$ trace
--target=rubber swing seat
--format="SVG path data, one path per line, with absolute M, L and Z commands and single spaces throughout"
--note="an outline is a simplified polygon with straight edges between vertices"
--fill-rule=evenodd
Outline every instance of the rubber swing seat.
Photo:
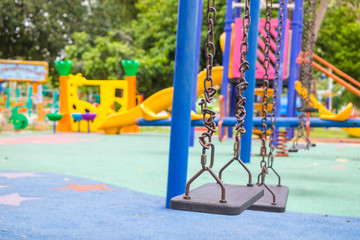
M 170 202 L 170 208 L 172 209 L 196 212 L 210 213 L 213 214 L 234 215 L 238 215 L 248 208 L 257 201 L 264 196 L 264 190 L 254 185 L 250 187 L 246 186 L 225 184 L 226 194 L 226 203 L 220 203 L 221 189 L 220 185 L 216 183 L 208 183 L 190 191 L 190 195 L 191 199 L 184 199 L 183 194 L 172 198 Z
M 289 190 L 289 188 L 285 186 L 280 185 L 267 185 L 273 192 L 275 194 L 276 198 L 276 205 L 273 205 L 273 198 L 272 194 L 262 185 L 262 186 L 255 185 L 259 188 L 264 190 L 264 196 L 256 202 L 251 206 L 250 205 L 249 210 L 263 211 L 272 212 L 285 212 L 286 208 Z
M 298 152 L 299 149 L 309 149 L 309 146 L 306 144 L 297 144 L 295 147 L 294 145 L 288 149 L 288 152 Z

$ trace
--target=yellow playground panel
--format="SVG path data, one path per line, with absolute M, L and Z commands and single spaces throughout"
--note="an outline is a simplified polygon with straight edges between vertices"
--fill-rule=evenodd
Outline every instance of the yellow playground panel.
M 128 95 L 129 91 L 128 82 L 125 80 L 88 80 L 80 74 L 75 75 L 69 75 L 69 78 L 67 82 L 67 87 L 68 91 L 67 95 L 68 101 L 68 106 L 70 117 L 72 113 L 83 113 L 87 112 L 96 113 L 97 115 L 92 124 L 90 124 L 90 131 L 99 131 L 98 127 L 106 118 L 110 114 L 114 113 L 119 113 L 123 112 L 128 109 Z M 78 88 L 81 86 L 100 86 L 100 103 L 97 107 L 88 102 L 80 100 L 78 94 Z M 88 127 L 86 121 L 80 121 L 80 131 L 86 132 Z M 71 117 L 71 131 L 78 131 L 78 123 L 75 123 Z M 115 102 L 121 106 L 119 110 L 116 112 L 113 108 Z
M 97 115 L 93 122 L 90 125 L 90 131 L 94 132 L 99 131 L 99 127 L 110 114 L 122 113 L 136 106 L 136 72 L 139 65 L 138 61 L 126 60 L 122 60 L 126 75 L 126 80 L 88 80 L 79 73 L 75 75 L 69 74 L 73 62 L 68 60 L 66 61 L 56 61 L 55 63 L 60 75 L 59 79 L 60 83 L 60 112 L 63 116 L 59 122 L 57 127 L 57 131 L 67 132 L 70 131 L 79 131 L 79 122 L 75 122 L 71 115 L 74 113 L 80 114 L 89 113 L 94 113 Z M 100 104 L 95 104 L 81 100 L 78 93 L 81 86 L 95 86 L 99 87 L 100 93 Z M 80 121 L 80 132 L 88 132 L 88 121 Z M 139 130 L 138 126 L 130 126 L 121 130 L 124 132 L 138 132 Z

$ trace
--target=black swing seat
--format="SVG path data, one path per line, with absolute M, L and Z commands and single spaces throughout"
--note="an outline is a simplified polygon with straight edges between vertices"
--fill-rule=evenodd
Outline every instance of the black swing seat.
M 288 152 L 298 152 L 299 149 L 307 149 L 307 150 L 312 146 L 308 146 L 307 144 L 299 144 L 291 146 L 288 150 Z
M 183 194 L 172 198 L 170 202 L 170 208 L 172 209 L 208 213 L 214 214 L 233 215 L 238 215 L 248 208 L 257 201 L 264 196 L 264 190 L 260 188 L 255 185 L 251 187 L 245 186 L 236 185 L 224 184 L 226 189 L 226 203 L 220 203 L 221 189 L 220 185 L 216 183 L 208 183 L 190 191 L 190 195 L 191 199 L 184 199 Z
M 298 149 L 292 147 L 288 149 L 288 152 L 293 152 L 294 153 L 298 152 Z
M 311 113 L 316 113 L 320 111 L 316 108 L 310 107 L 306 107 L 302 108 L 300 107 L 295 109 L 300 112 Z
M 276 205 L 273 205 L 273 197 L 272 195 L 263 185 L 259 186 L 255 185 L 259 188 L 263 189 L 264 191 L 264 196 L 256 202 L 250 207 L 249 206 L 249 210 L 263 211 L 272 212 L 285 212 L 286 208 L 289 190 L 289 188 L 285 186 L 280 185 L 267 185 L 274 193 L 276 197 Z

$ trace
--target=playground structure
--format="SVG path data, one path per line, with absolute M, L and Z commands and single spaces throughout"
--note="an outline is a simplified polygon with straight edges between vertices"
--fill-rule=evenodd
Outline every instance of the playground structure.
M 142 118 L 149 122 L 169 118 L 170 114 L 163 114 L 164 111 L 169 112 L 172 104 L 173 88 L 164 89 L 154 94 L 140 104 L 136 105 L 133 92 L 136 91 L 136 76 L 127 76 L 125 80 L 104 81 L 100 80 L 87 80 L 80 74 L 68 75 L 59 77 L 62 86 L 60 96 L 61 107 L 60 112 L 64 114 L 64 118 L 59 122 L 58 131 L 79 131 L 86 132 L 88 127 L 85 122 L 77 121 L 71 118 L 71 114 L 90 112 L 98 114 L 91 127 L 91 131 L 103 131 L 107 134 L 116 134 L 122 132 L 138 132 L 139 128 L 133 124 L 143 123 Z M 220 66 L 214 69 L 214 81 L 221 86 L 221 95 L 224 96 L 223 116 L 233 116 L 234 102 L 236 92 L 234 84 L 229 84 L 229 79 L 235 79 L 239 77 L 239 52 L 241 39 L 242 19 L 237 17 L 229 32 L 229 24 L 225 27 L 225 31 L 220 38 L 220 44 L 224 52 L 224 65 L 226 69 Z M 291 23 L 284 13 L 285 23 L 282 32 L 282 39 L 284 43 L 280 50 L 281 54 L 281 79 L 277 98 L 281 98 L 283 81 L 287 80 L 289 89 L 287 103 L 287 117 L 295 117 L 295 103 L 293 99 L 295 95 L 295 77 L 293 69 L 297 68 L 296 63 L 297 54 L 292 50 L 299 44 L 299 40 L 293 38 L 300 35 L 295 34 L 296 26 L 290 27 Z M 99 99 L 101 99 L 98 106 L 79 99 L 78 90 L 79 86 L 96 86 L 100 87 Z M 268 72 L 270 81 L 274 79 L 275 71 L 274 67 L 276 47 L 275 39 L 277 35 L 277 20 L 272 19 L 270 33 L 271 37 L 270 44 L 271 51 L 269 55 L 270 61 Z M 257 95 L 261 102 L 263 89 L 251 86 L 246 93 L 249 105 L 253 105 L 253 109 L 249 111 L 249 115 L 253 115 L 254 111 L 261 112 L 261 104 L 252 100 Z M 258 47 L 256 51 L 257 60 L 256 64 L 255 79 L 259 80 L 264 73 L 264 69 L 260 63 L 265 58 L 263 53 L 265 46 L 264 41 L 258 38 Z M 205 70 L 197 74 L 197 80 L 194 89 L 199 89 L 201 85 L 200 81 L 204 76 Z M 259 19 L 259 32 L 264 36 L 265 24 L 264 19 Z M 192 106 L 191 119 L 195 120 L 200 118 Z M 231 127 L 229 131 L 221 131 L 222 138 L 226 133 L 230 138 L 232 134 Z M 243 161 L 248 162 L 251 156 L 247 150 Z M 252 120 L 247 116 L 246 127 L 252 126 Z M 277 113 L 280 113 L 281 101 L 277 101 Z M 245 134 L 244 138 L 248 140 L 251 146 L 251 136 Z M 198 90 L 193 95 L 193 101 L 200 95 Z M 135 82 L 126 83 L 130 77 L 135 77 Z M 231 36 L 231 42 L 226 41 L 226 35 Z M 115 109 L 114 104 L 121 105 L 120 109 Z M 268 96 L 272 97 L 272 89 L 269 89 Z M 255 134 L 260 134 L 259 129 L 254 129 Z M 272 109 L 272 104 L 268 104 L 268 111 Z
M 193 69 L 183 66 L 194 64 L 200 60 L 196 57 L 196 43 L 200 38 L 199 26 L 197 33 L 188 25 L 182 21 L 196 22 L 187 11 L 183 11 L 183 16 L 181 16 L 181 4 L 180 2 L 179 13 L 177 47 L 177 51 L 174 79 L 174 96 L 172 112 L 169 163 L 168 186 L 166 206 L 169 207 L 170 199 L 175 196 L 181 196 L 184 192 L 186 183 L 188 150 L 190 124 L 188 125 L 183 123 L 190 122 L 190 115 L 191 101 L 184 99 L 190 99 L 193 91 L 187 88 L 186 93 L 184 90 L 186 85 L 190 85 L 188 76 L 191 76 Z M 243 93 L 247 100 L 245 108 L 247 114 L 243 119 L 245 122 L 245 129 L 253 129 L 254 123 L 258 124 L 253 117 L 256 70 L 256 63 L 258 48 L 259 15 L 260 7 L 259 2 L 251 2 L 250 5 L 245 7 L 245 14 L 248 6 L 250 9 L 251 24 L 249 28 L 247 49 L 248 53 L 246 60 L 250 63 L 249 70 L 245 76 L 250 82 L 246 91 Z M 289 67 L 288 92 L 288 105 L 287 118 L 279 118 L 275 126 L 279 127 L 283 126 L 287 127 L 298 126 L 298 121 L 295 117 L 295 81 L 297 77 L 298 67 L 296 60 L 300 52 L 301 29 L 302 15 L 302 1 L 295 1 L 292 24 L 291 51 Z M 232 7 L 232 1 L 227 1 L 227 10 L 225 23 L 226 41 L 223 58 L 223 77 L 221 91 L 225 97 L 225 106 L 228 86 L 228 71 L 231 64 L 229 62 L 231 50 L 231 33 L 232 29 L 231 25 L 233 12 Z M 310 125 L 314 126 L 325 127 L 333 126 L 340 127 L 358 127 L 360 123 L 358 119 L 350 119 L 342 122 L 317 119 L 310 119 Z M 250 158 L 251 144 L 251 134 L 245 132 L 242 136 L 240 158 L 245 162 L 249 162 Z M 197 5 L 199 10 L 197 14 L 198 18 L 201 18 L 202 3 L 191 3 L 187 0 L 183 4 L 183 8 L 188 10 Z M 229 121 L 227 124 L 226 117 L 222 117 L 222 126 L 233 125 L 238 122 L 233 118 L 229 117 Z M 278 93 L 277 98 L 281 98 L 282 90 L 283 74 L 280 74 Z M 287 19 L 287 4 L 286 2 L 283 11 L 284 15 L 280 15 L 284 21 Z M 284 65 L 280 63 L 280 72 L 283 73 Z M 186 53 L 180 51 L 186 47 L 189 51 Z M 284 47 L 281 47 L 281 55 L 283 57 Z M 140 119 L 139 123 L 149 123 Z M 188 186 L 184 197 L 188 196 Z M 235 15 L 240 15 L 239 11 L 235 11 Z M 286 28 L 283 28 L 282 36 L 285 36 L 284 32 Z M 211 160 L 210 169 L 214 161 Z M 191 125 L 196 125 L 194 120 Z M 280 100 L 277 107 L 280 108 Z M 193 83 L 194 88 L 198 85 Z M 155 122 L 160 122 L 165 120 L 159 120 Z M 212 11 L 208 9 L 208 13 Z M 185 39 L 181 36 L 186 36 Z M 221 200 L 224 200 L 223 195 Z
M 350 159 L 358 152 L 354 146 L 320 144 L 318 151 L 312 152 L 312 156 L 300 155 L 280 162 L 280 172 L 284 172 L 285 184 L 291 188 L 291 203 L 287 208 L 292 212 L 275 215 L 253 212 L 248 212 L 240 217 L 212 216 L 208 214 L 197 214 L 161 209 L 160 205 L 164 200 L 160 191 L 154 196 L 140 193 L 156 186 L 162 190 L 166 172 L 163 168 L 167 154 L 163 151 L 168 145 L 168 134 L 143 134 L 136 136 L 108 137 L 101 135 L 78 136 L 74 134 L 31 136 L 2 139 L 3 148 L 8 150 L 6 158 L 2 160 L 3 169 L 10 168 L 11 172 L 1 172 L 2 178 L 2 204 L 14 205 L 3 208 L 2 217 L 5 221 L 1 234 L 10 239 L 17 237 L 38 238 L 63 234 L 65 239 L 87 234 L 89 238 L 99 239 L 110 238 L 115 235 L 125 239 L 144 238 L 169 239 L 184 239 L 184 231 L 193 239 L 226 238 L 271 239 L 275 237 L 281 239 L 297 238 L 300 233 L 303 238 L 314 239 L 324 236 L 330 239 L 353 238 L 359 236 L 358 219 L 349 217 L 349 212 L 359 217 L 359 206 L 355 203 L 359 192 L 354 183 L 358 178 L 356 161 Z M 242 64 L 248 57 L 254 60 L 240 66 L 240 81 L 227 86 L 228 103 L 231 103 L 231 87 L 237 88 L 236 117 L 225 115 L 231 108 L 226 107 L 224 95 L 220 96 L 221 114 L 218 119 L 207 104 L 215 94 L 214 86 L 223 82 L 222 76 L 232 67 L 212 67 L 212 58 L 208 55 L 207 71 L 203 71 L 193 80 L 196 48 L 193 23 L 196 19 L 196 5 L 201 14 L 203 1 L 179 1 L 179 16 L 174 87 L 162 90 L 147 99 L 139 105 L 110 111 L 99 128 L 110 134 L 119 132 L 127 127 L 151 125 L 172 126 L 171 131 L 168 179 L 167 206 L 176 209 L 233 215 L 238 214 L 247 209 L 278 212 L 285 212 L 288 190 L 279 179 L 277 185 L 265 185 L 265 175 L 274 170 L 272 154 L 271 137 L 269 147 L 265 146 L 267 134 L 272 135 L 276 127 L 296 128 L 299 124 L 298 117 L 267 118 L 269 112 L 273 114 L 277 101 L 268 97 L 276 95 L 276 84 L 271 88 L 268 80 L 263 76 L 262 88 L 256 89 L 256 53 L 254 45 L 257 31 L 252 28 L 260 8 L 256 2 L 251 4 L 252 21 L 250 27 L 243 27 L 243 43 L 249 43 L 241 57 Z M 85 130 L 82 120 L 87 120 L 90 132 L 90 122 L 97 117 L 96 108 L 104 102 L 102 96 L 97 106 L 80 99 L 78 88 L 91 82 L 80 75 L 70 76 L 68 69 L 60 70 L 60 83 L 67 88 L 62 110 L 67 113 L 70 131 Z M 260 141 L 242 151 L 249 151 L 261 145 L 260 175 L 251 175 L 250 171 L 260 168 L 258 163 L 245 165 L 241 158 L 240 145 L 244 142 L 242 138 L 253 130 L 245 128 L 244 121 L 246 112 L 244 94 L 252 87 L 251 94 L 262 97 L 257 104 L 253 98 L 248 100 L 254 105 L 250 107 L 252 126 L 260 127 Z M 331 113 L 313 95 L 312 107 L 319 108 L 320 118 L 308 118 L 309 127 L 349 127 L 352 131 L 359 128 L 360 120 L 350 118 L 352 103 L 348 104 L 344 110 L 337 114 Z M 211 136 L 218 129 L 235 126 L 235 142 L 226 141 L 221 144 L 231 151 L 218 151 L 215 158 L 215 145 L 221 145 Z M 187 166 L 190 137 L 190 126 L 205 126 L 207 130 L 200 136 L 200 145 L 193 149 L 190 157 L 201 164 Z M 210 173 L 218 183 L 208 183 L 190 192 L 190 183 L 206 170 Z M 197 87 L 195 97 L 203 88 L 205 94 L 201 102 L 202 117 L 191 111 L 194 95 L 191 89 L 191 79 Z M 222 179 L 222 171 L 233 162 L 247 171 L 234 172 Z M 305 98 L 311 97 L 310 91 L 306 92 L 299 82 L 294 81 L 295 90 Z M 54 218 L 41 230 L 33 228 L 35 223 L 42 223 L 49 214 Z M 48 115 L 54 122 L 54 133 L 56 130 L 56 121 L 61 120 L 64 114 L 55 112 Z M 279 76 L 285 78 L 288 74 L 279 74 L 279 64 L 274 69 L 274 82 L 279 83 Z M 340 219 L 334 204 L 347 211 L 348 215 Z M 302 214 L 294 213 L 294 200 L 298 201 Z M 166 110 L 172 106 L 172 115 L 157 115 L 162 110 Z M 19 157 L 18 151 L 20 144 L 30 144 Z M 263 56 L 261 68 L 269 58 L 269 48 Z M 69 223 L 78 225 L 80 230 L 68 231 Z M 14 167 L 28 167 L 27 172 L 14 172 Z M 239 178 L 244 172 L 246 185 L 238 185 Z M 15 196 L 19 199 L 18 208 L 8 199 Z M 211 170 L 220 164 L 225 164 L 218 173 Z M 196 174 L 186 184 L 187 172 Z M 205 227 L 197 223 L 205 221 L 214 228 Z M 159 231 L 155 230 L 165 222 L 170 223 Z M 280 52 L 276 50 L 275 62 L 279 62 Z M 260 111 L 259 117 L 254 117 L 254 110 Z M 96 183 L 80 177 L 97 179 Z M 103 84 L 99 88 L 116 87 Z M 319 168 L 314 169 L 318 161 L 322 161 Z M 332 179 L 332 187 L 328 187 L 328 179 Z M 93 211 L 89 211 L 89 206 L 97 206 Z M 57 172 L 67 175 L 51 176 Z M 32 221 L 17 221 L 22 218 L 26 218 Z M 209 8 L 207 19 L 212 19 Z M 107 155 L 100 161 L 99 154 Z M 123 174 L 116 174 L 116 169 L 120 169 Z M 272 69 L 264 67 L 265 74 Z M 253 78 L 247 78 L 251 70 Z M 69 65 L 66 61 L 57 64 Z M 131 188 L 131 184 L 142 189 Z M 197 159 L 193 155 L 198 150 Z M 309 217 L 309 212 L 317 214 Z M 281 48 L 281 42 L 275 49 Z M 23 156 L 29 157 L 24 162 Z
M 118 133 L 121 128 L 138 123 L 138 119 L 142 118 L 148 121 L 160 120 L 161 119 L 166 119 L 170 117 L 170 115 L 157 116 L 157 114 L 163 110 L 167 110 L 171 107 L 173 99 L 173 87 L 169 87 L 171 88 L 164 89 L 154 94 L 148 98 L 142 103 L 138 106 L 122 113 L 118 113 L 109 115 L 108 117 L 100 127 L 102 129 L 104 129 L 105 133 Z M 223 67 L 219 66 L 213 68 L 213 80 L 215 85 L 221 84 L 223 69 Z M 201 94 L 202 79 L 206 76 L 206 71 L 203 71 L 198 74 L 197 79 L 198 88 L 197 97 Z M 191 119 L 193 120 L 202 119 L 202 116 L 197 114 L 193 111 L 191 111 Z
M 16 116 L 20 116 L 17 114 L 26 112 L 29 118 L 31 116 L 32 110 L 34 103 L 38 117 L 32 121 L 33 127 L 36 129 L 42 130 L 47 127 L 44 121 L 43 104 L 43 97 L 42 92 L 43 86 L 48 80 L 48 62 L 32 61 L 8 60 L 0 60 L 0 82 L 8 84 L 8 87 L 4 89 L 4 102 L 6 106 L 2 110 L 4 113 L 12 107 L 16 108 L 16 111 L 10 111 Z M 25 84 L 27 85 L 27 98 L 21 98 L 21 85 Z M 16 95 L 16 101 L 11 102 L 10 99 L 12 95 Z M 20 129 L 23 129 L 29 124 L 22 124 Z M 14 125 L 15 121 L 11 121 Z M 17 125 L 14 129 L 18 129 Z M 26 120 L 26 123 L 30 122 Z
M 56 61 L 55 63 L 60 76 L 59 78 L 60 86 L 60 112 L 63 116 L 59 122 L 57 127 L 57 131 L 64 132 L 78 131 L 85 132 L 91 131 L 93 132 L 100 131 L 99 127 L 110 114 L 121 113 L 136 107 L 136 74 L 139 64 L 137 61 L 123 60 L 122 62 L 126 75 L 126 80 L 88 80 L 79 73 L 75 75 L 70 74 L 72 63 L 69 59 L 65 61 Z M 79 99 L 78 90 L 79 86 L 98 86 L 100 90 L 100 103 L 96 106 L 88 102 Z M 76 113 L 80 114 L 91 113 L 96 114 L 96 118 L 93 119 L 93 124 L 90 125 L 72 118 L 71 115 Z M 138 126 L 129 126 L 120 130 L 123 132 L 139 132 Z M 114 133 L 119 133 L 117 128 Z M 116 109 L 115 105 L 120 107 Z

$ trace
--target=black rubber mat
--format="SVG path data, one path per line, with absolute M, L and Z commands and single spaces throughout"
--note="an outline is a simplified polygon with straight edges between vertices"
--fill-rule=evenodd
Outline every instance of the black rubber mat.
M 216 183 L 208 183 L 190 191 L 191 199 L 187 200 L 183 198 L 183 194 L 175 197 L 171 199 L 170 204 L 170 208 L 180 210 L 209 213 L 215 214 L 232 215 L 237 215 L 241 213 L 262 197 L 264 196 L 264 190 L 255 185 L 252 187 L 225 184 L 226 192 L 226 203 L 220 203 L 221 194 L 221 190 L 220 186 Z
M 272 185 L 267 185 L 274 193 L 276 197 L 276 205 L 273 205 L 273 197 L 271 193 L 263 186 L 256 186 L 259 188 L 264 190 L 264 196 L 256 202 L 250 207 L 249 206 L 249 210 L 265 211 L 272 212 L 285 212 L 286 208 L 287 200 L 289 191 L 288 187 L 284 186 Z

